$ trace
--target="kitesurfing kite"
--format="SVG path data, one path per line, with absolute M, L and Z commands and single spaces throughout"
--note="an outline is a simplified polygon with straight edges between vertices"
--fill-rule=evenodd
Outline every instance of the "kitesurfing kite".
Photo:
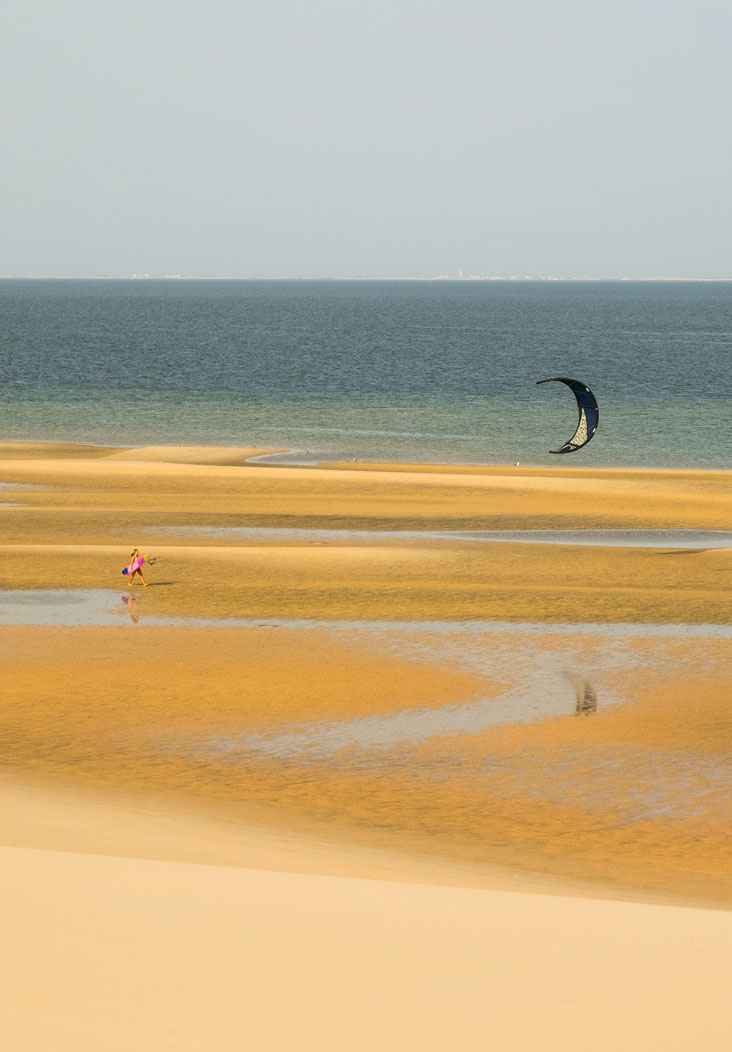
M 557 454 L 564 454 L 574 452 L 582 448 L 591 440 L 597 429 L 599 421 L 599 407 L 591 389 L 586 385 L 575 379 L 564 377 L 552 377 L 537 382 L 537 384 L 552 382 L 562 382 L 572 390 L 576 398 L 579 415 L 577 427 L 574 433 L 561 447 L 550 452 Z

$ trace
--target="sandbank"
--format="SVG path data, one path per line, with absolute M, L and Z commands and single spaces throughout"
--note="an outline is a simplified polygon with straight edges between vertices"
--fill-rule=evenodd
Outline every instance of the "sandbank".
M 545 548 L 434 543 L 429 540 L 318 545 L 279 540 L 253 544 L 184 532 L 192 526 L 410 530 L 616 527 L 727 529 L 732 521 L 730 473 L 517 468 L 448 470 L 295 468 L 240 465 L 252 450 L 213 447 L 157 448 L 129 451 L 60 447 L 27 445 L 25 459 L 6 459 L 0 446 L 0 480 L 9 485 L 3 495 L 15 506 L 4 508 L 0 521 L 1 587 L 114 587 L 117 572 L 133 543 L 161 556 L 157 580 L 173 584 L 156 592 L 158 610 L 206 616 L 304 616 L 330 618 L 493 618 L 513 620 L 726 622 L 732 590 L 730 551 L 683 552 L 624 549 Z M 12 490 L 13 483 L 41 488 Z
M 141 462 L 197 464 L 216 466 L 242 466 L 252 457 L 282 452 L 282 450 L 275 448 L 207 446 L 147 446 L 125 449 L 112 453 L 108 459 Z

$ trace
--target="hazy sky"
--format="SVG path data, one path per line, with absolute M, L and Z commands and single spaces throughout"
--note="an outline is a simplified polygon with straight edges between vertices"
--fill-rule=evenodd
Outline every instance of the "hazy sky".
M 505 0 L 216 0 L 187 4 L 177 0 L 0 0 L 0 88 L 3 100 L 0 273 L 115 274 L 138 272 L 255 276 L 425 275 L 462 270 L 496 274 L 532 272 L 578 275 L 732 275 L 732 131 L 732 0 L 707 5 L 677 0 Z

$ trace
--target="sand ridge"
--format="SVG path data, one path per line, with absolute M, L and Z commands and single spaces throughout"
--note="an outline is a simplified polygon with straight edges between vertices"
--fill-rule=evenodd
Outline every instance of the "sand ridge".
M 118 451 L 111 454 L 108 459 L 114 461 L 121 460 L 126 461 L 156 463 L 197 464 L 212 466 L 243 466 L 253 457 L 282 452 L 279 448 L 206 446 L 146 446 Z
M 715 526 L 729 525 L 731 504 L 728 472 L 610 472 L 606 470 L 498 469 L 474 470 L 459 468 L 438 472 L 407 470 L 384 471 L 377 468 L 293 467 L 240 464 L 252 454 L 252 449 L 191 447 L 129 451 L 96 449 L 92 457 L 67 456 L 66 447 L 60 447 L 60 455 L 35 455 L 32 447 L 23 459 L 3 459 L 0 446 L 0 477 L 13 481 L 40 481 L 53 486 L 76 486 L 80 491 L 97 490 L 103 502 L 113 500 L 115 490 L 128 497 L 131 486 L 136 492 L 136 500 L 154 507 L 154 498 L 170 492 L 184 501 L 199 497 L 204 483 L 212 513 L 223 496 L 256 499 L 260 513 L 323 514 L 326 503 L 328 515 L 363 519 L 411 517 L 418 521 L 441 515 L 443 519 L 522 520 L 608 524 Z

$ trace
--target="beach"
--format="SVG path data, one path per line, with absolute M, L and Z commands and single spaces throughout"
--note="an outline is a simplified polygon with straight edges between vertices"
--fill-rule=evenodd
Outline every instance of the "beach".
M 347 879 L 46 852 L 1 849 L 5 888 L 34 912 L 31 925 L 25 911 L 12 913 L 3 924 L 13 950 L 13 969 L 6 981 L 5 1035 L 18 1048 L 127 1050 L 132 1047 L 236 1049 L 245 1041 L 262 1048 L 446 1047 L 481 1048 L 488 1038 L 510 1048 L 549 1047 L 611 1051 L 620 1047 L 656 1050 L 728 1047 L 727 978 L 731 928 L 729 916 L 701 911 Z
M 493 1038 L 503 1047 L 682 1049 L 729 1047 L 732 1030 L 724 1005 L 730 952 L 732 885 L 732 723 L 728 703 L 732 658 L 731 473 L 711 470 L 472 466 L 337 462 L 301 467 L 255 461 L 279 448 L 182 446 L 112 447 L 13 442 L 0 444 L 0 647 L 4 672 L 0 709 L 4 921 L 14 960 L 7 1024 L 17 1047 L 113 1049 L 158 1048 L 238 1047 L 244 1035 L 261 1047 L 474 1047 Z M 121 571 L 134 545 L 148 555 L 147 587 L 128 588 Z M 44 1012 L 32 1015 L 32 966 L 44 991 Z
M 9 1052 L 696 1052 L 732 1051 L 732 428 L 732 210 L 729 205 L 730 4 L 647 5 L 378 3 L 35 5 L 9 0 L 0 16 L 5 98 L 0 321 L 0 1034 Z

